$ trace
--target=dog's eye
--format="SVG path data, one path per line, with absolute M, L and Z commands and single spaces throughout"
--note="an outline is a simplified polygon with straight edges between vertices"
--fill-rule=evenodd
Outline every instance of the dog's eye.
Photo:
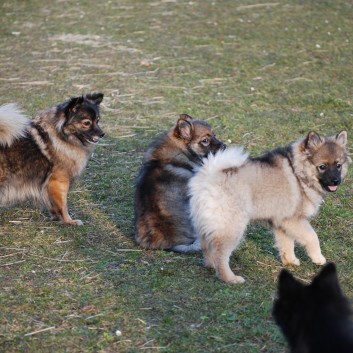
M 318 168 L 320 169 L 318 170 L 325 171 L 327 169 L 327 165 L 325 164 L 320 165 Z
M 339 171 L 341 168 L 341 164 L 339 163 L 337 163 L 336 166 Z
M 201 140 L 201 144 L 205 146 L 208 146 L 209 144 L 209 139 L 207 138 L 205 138 Z
M 90 127 L 91 123 L 91 121 L 89 120 L 83 120 L 82 123 L 83 126 L 86 127 Z

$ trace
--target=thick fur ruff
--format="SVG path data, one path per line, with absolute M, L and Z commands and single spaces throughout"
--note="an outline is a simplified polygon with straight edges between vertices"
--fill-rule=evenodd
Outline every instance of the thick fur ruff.
M 347 133 L 343 132 L 335 136 L 322 138 L 315 133 L 309 133 L 306 139 L 302 139 L 284 148 L 279 148 L 257 158 L 246 158 L 249 156 L 238 148 L 221 151 L 208 159 L 189 183 L 191 216 L 196 230 L 200 236 L 206 265 L 215 269 L 218 277 L 227 283 L 239 283 L 245 281 L 242 277 L 234 275 L 229 266 L 229 257 L 239 244 L 250 221 L 262 220 L 267 221 L 272 226 L 283 264 L 300 265 L 294 251 L 295 242 L 303 245 L 313 262 L 321 265 L 326 261 L 321 252 L 318 238 L 309 221 L 318 211 L 326 191 L 335 191 L 347 173 L 350 160 L 347 153 Z
M 145 154 L 144 162 L 137 180 L 135 199 L 135 241 L 143 247 L 151 249 L 164 249 L 179 252 L 193 252 L 201 250 L 200 240 L 194 230 L 190 217 L 188 189 L 187 183 L 202 163 L 202 158 L 211 153 L 215 153 L 219 148 L 224 148 L 224 144 L 217 140 L 210 126 L 205 122 L 198 120 L 194 120 L 186 114 L 182 114 L 175 127 L 152 145 Z
M 27 200 L 42 204 L 47 207 L 53 219 L 60 220 L 65 224 L 82 225 L 81 220 L 72 220 L 68 213 L 67 204 L 67 194 L 71 181 L 81 175 L 96 144 L 104 134 L 98 124 L 99 118 L 99 105 L 103 98 L 103 94 L 89 94 L 83 97 L 77 97 L 49 109 L 38 115 L 34 120 L 30 120 L 20 113 L 19 108 L 15 105 L 8 105 L 0 111 L 0 205 L 7 206 L 19 202 Z
M 280 273 L 278 284 L 278 296 L 273 305 L 273 315 L 277 324 L 281 329 L 290 346 L 290 353 L 349 353 L 353 352 L 353 323 L 351 320 L 352 310 L 348 300 L 341 290 L 337 276 L 335 265 L 331 263 L 326 265 L 314 279 L 311 284 L 306 285 L 295 279 L 288 271 L 284 270 Z

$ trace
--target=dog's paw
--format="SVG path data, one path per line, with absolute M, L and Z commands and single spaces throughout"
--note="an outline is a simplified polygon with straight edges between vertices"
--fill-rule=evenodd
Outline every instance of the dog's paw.
M 296 266 L 300 266 L 300 261 L 297 257 L 293 256 L 290 257 L 285 254 L 285 253 L 281 255 L 281 259 L 284 266 L 289 266 L 293 265 Z
M 243 277 L 234 275 L 235 276 L 231 279 L 226 281 L 226 283 L 231 284 L 240 284 L 245 282 L 245 279 Z
M 294 258 L 296 259 L 293 259 L 289 262 L 284 263 L 285 266 L 300 266 L 300 260 L 298 258 Z
M 64 223 L 68 225 L 79 226 L 83 226 L 83 222 L 80 220 L 71 220 Z
M 321 254 L 312 258 L 312 262 L 317 265 L 324 265 L 326 262 L 326 258 Z
M 228 284 L 240 284 L 245 282 L 245 280 L 244 278 L 240 276 L 236 276 L 235 274 L 230 274 L 226 276 L 220 276 L 218 273 L 218 277 L 224 282 Z

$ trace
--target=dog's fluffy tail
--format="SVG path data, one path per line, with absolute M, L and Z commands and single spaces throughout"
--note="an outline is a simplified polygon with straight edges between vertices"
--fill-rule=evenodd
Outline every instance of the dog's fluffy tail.
M 244 151 L 243 147 L 232 147 L 227 149 L 220 151 L 213 155 L 213 154 L 209 155 L 208 157 L 203 160 L 203 165 L 199 171 L 203 174 L 211 174 L 216 173 L 220 171 L 229 169 L 233 168 L 237 168 L 243 165 L 247 161 L 249 154 Z
M 248 159 L 249 154 L 244 151 L 242 147 L 232 147 L 218 152 L 215 155 L 211 154 L 207 157 L 203 159 L 203 165 L 199 168 L 194 176 L 190 179 L 189 184 L 189 194 L 192 196 L 203 192 L 204 189 L 209 189 L 209 186 L 213 184 L 219 178 L 224 178 L 227 174 L 227 170 L 235 169 L 245 164 Z M 222 173 L 223 170 L 226 173 Z
M 0 145 L 5 146 L 9 146 L 17 139 L 24 136 L 26 128 L 30 120 L 24 115 L 22 113 L 21 109 L 17 105 L 12 103 L 0 106 Z
M 215 155 L 211 155 L 203 161 L 203 165 L 189 181 L 190 208 L 191 216 L 196 232 L 201 237 L 202 246 L 211 242 L 215 233 L 221 228 L 227 226 L 234 215 L 232 214 L 233 210 L 230 206 L 233 202 L 228 183 L 228 178 L 233 175 L 236 179 L 237 169 L 246 163 L 249 155 L 240 147 L 233 147 L 216 153 Z

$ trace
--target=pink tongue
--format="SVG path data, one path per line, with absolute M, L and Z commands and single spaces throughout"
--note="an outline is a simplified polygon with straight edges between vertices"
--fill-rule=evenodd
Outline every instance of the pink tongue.
M 337 186 L 328 186 L 328 189 L 331 191 L 336 191 L 337 190 Z

